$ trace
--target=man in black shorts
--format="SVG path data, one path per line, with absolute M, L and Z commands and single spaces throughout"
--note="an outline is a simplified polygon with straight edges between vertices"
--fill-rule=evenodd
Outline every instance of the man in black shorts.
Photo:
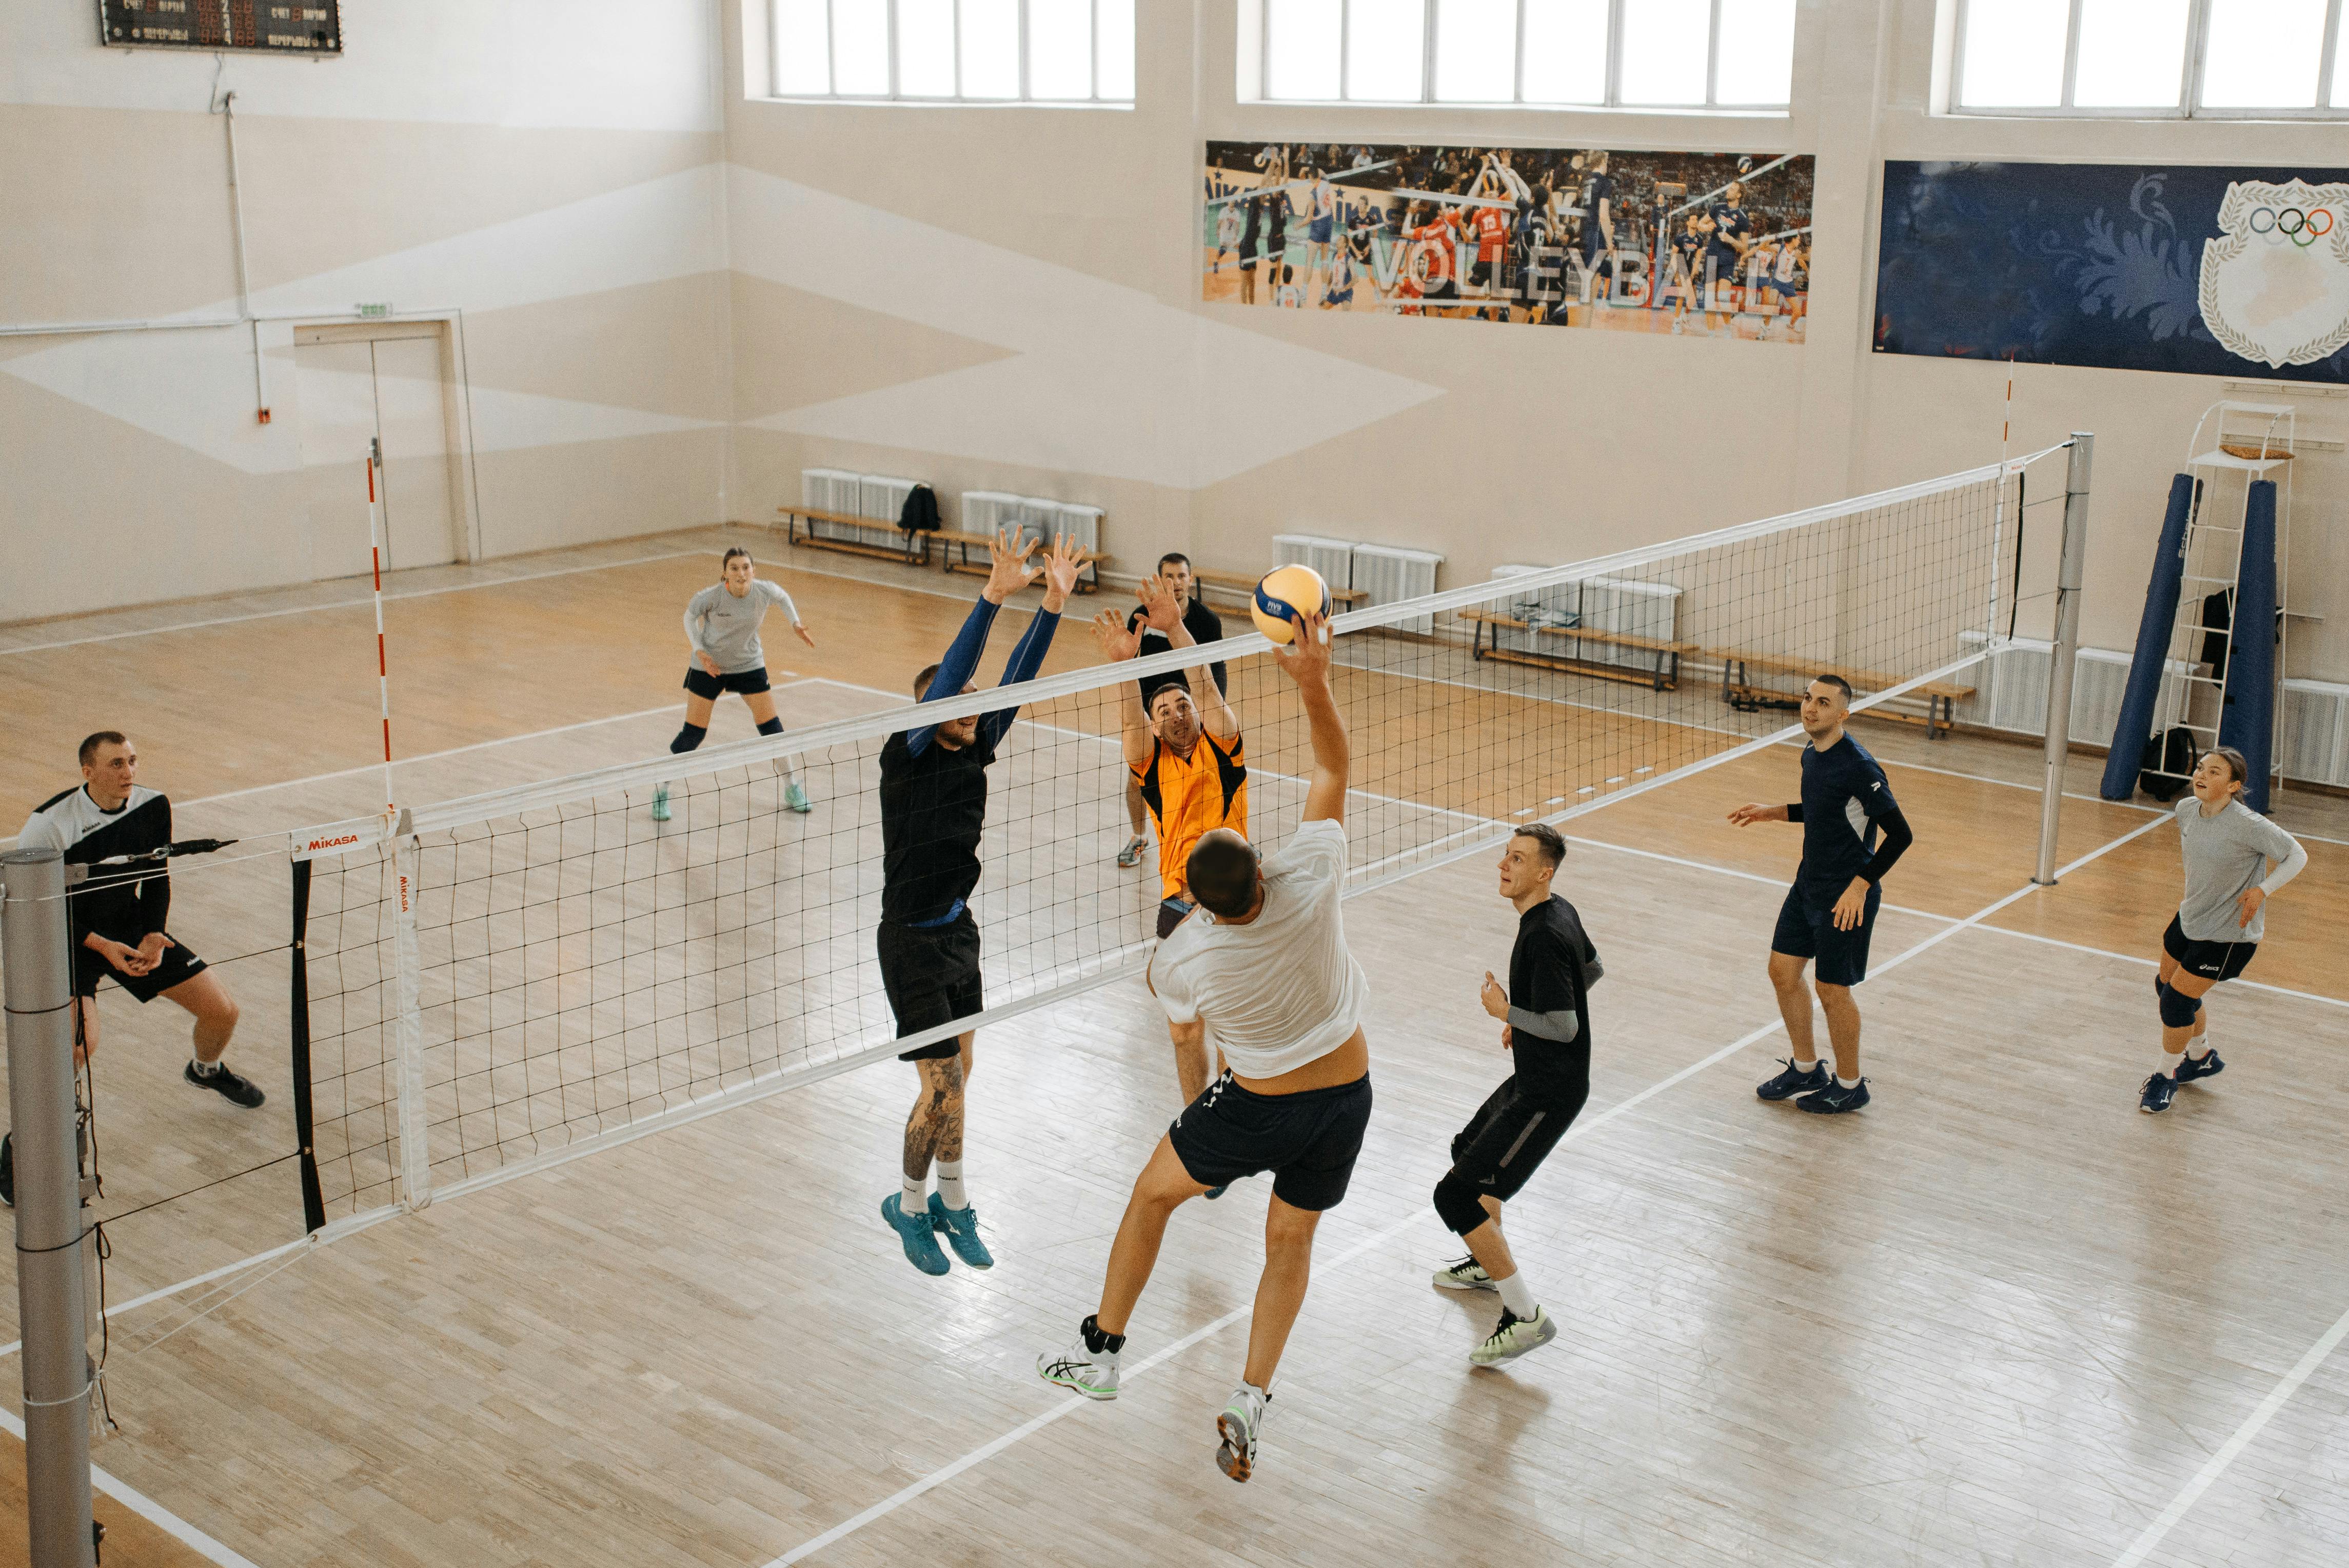
M 1371 1107 L 1368 1045 L 1361 1023 L 1368 985 L 1345 940 L 1340 904 L 1349 853 L 1342 819 L 1349 767 L 1348 738 L 1330 685 L 1326 619 L 1309 615 L 1275 658 L 1296 683 L 1308 717 L 1314 765 L 1299 825 L 1282 850 L 1263 859 L 1240 835 L 1222 828 L 1202 836 L 1187 860 L 1186 877 L 1198 905 L 1154 954 L 1147 980 L 1171 1023 L 1203 1022 L 1229 1067 L 1174 1120 L 1137 1181 L 1115 1237 L 1097 1313 L 1085 1317 L 1072 1344 L 1038 1357 L 1040 1377 L 1097 1400 L 1116 1398 L 1128 1320 L 1149 1278 L 1174 1210 L 1213 1189 L 1268 1169 L 1275 1173 L 1265 1230 L 1266 1252 L 1242 1379 L 1217 1417 L 1219 1466 L 1235 1481 L 1249 1479 L 1273 1376 L 1306 1293 L 1318 1219 L 1344 1198 Z
M 1487 1013 L 1503 1022 L 1502 1044 L 1512 1052 L 1512 1072 L 1452 1143 L 1453 1167 L 1434 1190 L 1434 1208 L 1449 1228 L 1463 1238 L 1470 1255 L 1435 1272 L 1433 1283 L 1450 1290 L 1493 1290 L 1500 1295 L 1504 1308 L 1495 1331 L 1468 1357 L 1473 1365 L 1488 1366 L 1520 1356 L 1556 1337 L 1556 1325 L 1534 1296 L 1501 1232 L 1501 1213 L 1570 1126 L 1588 1097 L 1590 1057 L 1588 988 L 1604 971 L 1574 907 L 1552 891 L 1553 878 L 1565 855 L 1565 841 L 1553 827 L 1537 823 L 1519 830 L 1506 845 L 1498 869 L 1501 892 L 1520 913 L 1506 991 L 1488 970 L 1480 998 Z
M 987 809 L 987 769 L 1017 715 L 1017 706 L 893 735 L 880 753 L 880 799 L 884 848 L 882 922 L 875 935 L 879 966 L 901 1039 L 983 1011 L 979 928 L 967 903 L 981 876 L 978 851 Z M 929 1274 L 944 1274 L 949 1266 L 936 1236 L 942 1232 L 968 1267 L 991 1266 L 963 1181 L 964 1095 L 972 1063 L 973 1032 L 968 1029 L 906 1050 L 899 1058 L 916 1063 L 922 1085 L 903 1134 L 903 1190 L 885 1198 L 880 1208 L 914 1265 Z M 912 690 L 924 703 L 967 693 L 1002 600 L 1043 574 L 1048 584 L 1043 605 L 1007 663 L 1004 687 L 1034 678 L 1051 643 L 1059 616 L 1082 564 L 1074 542 L 1063 535 L 1038 568 L 1026 562 L 1036 542 L 991 541 L 992 566 L 988 582 L 942 661 L 922 671 Z M 934 1158 L 938 1178 L 936 1193 L 926 1192 Z
M 1914 841 L 1880 767 L 1845 730 L 1852 688 L 1842 676 L 1826 673 L 1809 682 L 1800 707 L 1801 723 L 1808 740 L 1801 759 L 1801 801 L 1785 806 L 1748 804 L 1731 810 L 1728 820 L 1740 827 L 1769 820 L 1800 823 L 1805 829 L 1801 863 L 1777 919 L 1768 969 L 1794 1052 L 1784 1071 L 1756 1088 L 1760 1098 L 1775 1101 L 1799 1095 L 1799 1110 L 1836 1114 L 1863 1108 L 1871 1097 L 1859 1071 L 1860 1016 L 1850 991 L 1864 979 L 1882 878 Z M 1814 963 L 1817 1000 L 1826 1016 L 1835 1060 L 1832 1073 L 1816 1058 L 1805 966 Z
M 1194 645 L 1204 645 L 1221 641 L 1221 620 L 1198 593 L 1188 556 L 1171 552 L 1159 559 L 1157 579 L 1175 596 L 1184 627 Z M 1119 867 L 1135 867 L 1147 845 L 1147 809 L 1139 780 L 1129 777 L 1125 799 L 1133 834 L 1116 857 Z M 1127 614 L 1127 630 L 1139 632 L 1140 644 L 1134 657 L 1144 657 L 1167 651 L 1173 645 L 1168 634 L 1149 625 L 1146 610 L 1139 604 Z M 1141 679 L 1140 700 L 1146 714 L 1157 690 L 1167 685 L 1188 685 L 1178 671 Z M 1208 666 L 1218 694 L 1227 693 L 1226 664 L 1218 660 Z
M 141 1005 L 161 995 L 193 1016 L 192 1055 L 182 1075 L 191 1085 L 217 1092 L 234 1105 L 252 1109 L 264 1103 L 264 1092 L 222 1060 L 239 1019 L 239 1010 L 214 972 L 165 929 L 171 892 L 167 861 L 160 858 L 94 872 L 67 899 L 79 1026 L 76 1065 L 98 1047 L 99 1034 L 96 996 L 101 979 L 109 979 Z M 137 750 L 120 731 L 102 730 L 84 738 L 78 751 L 85 784 L 53 797 L 35 810 L 18 837 L 18 848 L 57 850 L 68 864 L 87 865 L 125 855 L 147 855 L 167 848 L 172 840 L 169 798 L 136 783 Z M 13 1205 L 13 1140 L 0 1140 L 0 1199 Z

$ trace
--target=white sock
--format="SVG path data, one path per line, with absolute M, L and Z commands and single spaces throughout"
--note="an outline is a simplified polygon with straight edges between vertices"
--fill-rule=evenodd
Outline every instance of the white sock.
M 209 1077 L 217 1073 L 221 1065 L 218 1061 L 208 1063 L 191 1056 L 191 1063 L 193 1069 L 199 1076 Z
M 958 1212 L 968 1207 L 963 1179 L 963 1163 L 959 1161 L 936 1161 L 934 1168 L 936 1181 L 936 1190 L 946 1207 Z
M 1537 1315 L 1539 1309 L 1524 1273 L 1520 1270 L 1506 1278 L 1494 1282 L 1506 1309 L 1520 1320 L 1529 1319 Z
M 2204 1034 L 2195 1037 L 2188 1043 L 2186 1054 L 2199 1061 L 2208 1056 L 2212 1048 L 2207 1029 Z
M 2183 1051 L 2174 1054 L 2164 1052 L 2162 1074 L 2174 1079 L 2184 1058 Z
M 1846 1078 L 1837 1074 L 1836 1079 L 1837 1085 L 1847 1090 L 1854 1089 L 1857 1088 L 1861 1079 L 1857 1078 Z
M 919 1178 L 903 1178 L 901 1210 L 909 1216 L 926 1212 L 927 1177 Z
M 1817 1069 L 1822 1065 L 1821 1058 L 1815 1057 L 1806 1060 L 1797 1057 L 1794 1063 L 1795 1069 L 1806 1074 Z

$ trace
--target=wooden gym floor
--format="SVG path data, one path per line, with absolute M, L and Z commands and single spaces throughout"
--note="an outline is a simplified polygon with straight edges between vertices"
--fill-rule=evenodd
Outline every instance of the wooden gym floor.
M 258 1114 L 191 1101 L 175 1018 L 113 999 L 98 1064 L 109 1214 L 217 1179 L 221 1185 L 112 1223 L 111 1435 L 96 1462 L 183 1533 L 118 1560 L 321 1563 L 1393 1563 L 2318 1564 L 2349 1554 L 2349 1357 L 2323 1355 L 2349 1326 L 2349 1246 L 2340 1223 L 2349 987 L 2336 941 L 2349 902 L 2348 814 L 2328 799 L 2282 794 L 2279 820 L 2318 839 L 2251 972 L 2212 1005 L 2230 1071 L 2157 1119 L 2133 1109 L 2155 1049 L 2148 958 L 2178 885 L 2175 836 L 2147 809 L 2067 802 L 2062 884 L 2032 891 L 2034 752 L 1877 724 L 1861 733 L 1887 763 L 1921 841 L 1889 883 L 1864 1005 L 1875 1106 L 1824 1123 L 1751 1096 L 1784 1045 L 1761 965 L 1796 834 L 1723 824 L 1729 804 L 1789 793 L 1794 753 L 1770 749 L 1580 818 L 1564 882 L 1606 955 L 1590 1109 L 1510 1213 L 1512 1241 L 1564 1334 L 1507 1371 L 1470 1373 L 1463 1359 L 1496 1309 L 1432 1290 L 1425 1271 L 1457 1252 L 1427 1207 L 1452 1135 L 1506 1068 L 1475 992 L 1514 928 L 1481 856 L 1356 899 L 1348 929 L 1373 981 L 1376 1113 L 1350 1199 L 1323 1223 L 1316 1282 L 1277 1387 L 1257 1480 L 1235 1488 L 1211 1468 L 1213 1413 L 1237 1371 L 1266 1183 L 1182 1212 L 1133 1326 L 1125 1397 L 1091 1407 L 1036 1384 L 1031 1361 L 1091 1308 L 1126 1187 L 1176 1105 L 1163 1026 L 1140 986 L 1121 983 L 982 1033 L 968 1163 L 999 1265 L 931 1281 L 908 1269 L 874 1210 L 890 1187 L 910 1076 L 892 1063 L 834 1078 L 316 1245 L 303 1243 L 291 1163 L 235 1174 L 289 1148 L 282 956 L 236 957 L 283 940 L 282 867 L 221 866 L 173 923 L 233 978 L 247 1016 L 236 1051 L 273 1096 Z M 101 722 L 130 729 L 185 833 L 264 831 L 376 805 L 372 613 L 349 583 L 0 630 L 0 706 L 16 722 L 0 773 L 0 826 L 72 780 L 71 743 Z M 653 753 L 675 729 L 678 609 L 731 535 L 715 531 L 403 577 L 388 607 L 403 799 L 430 799 Z M 823 557 L 773 562 L 823 646 L 769 638 L 792 725 L 878 707 L 944 645 L 976 583 Z M 1067 626 L 1048 668 L 1090 663 L 1090 642 Z M 715 738 L 749 733 L 730 703 Z

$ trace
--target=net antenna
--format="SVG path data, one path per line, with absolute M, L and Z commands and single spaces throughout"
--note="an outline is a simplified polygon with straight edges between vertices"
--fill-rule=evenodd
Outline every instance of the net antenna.
M 1185 671 L 1195 690 L 1220 662 L 1243 740 L 1250 840 L 1278 851 L 1299 821 L 1311 768 L 1309 726 L 1293 687 L 1255 633 L 911 706 L 896 693 L 841 686 L 873 711 L 779 736 L 655 758 L 309 830 L 294 839 L 305 997 L 296 1018 L 315 1112 L 301 1138 L 329 1225 L 464 1191 L 1034 1010 L 1142 972 L 1151 953 L 1163 876 L 1114 865 L 1128 833 L 1121 726 L 1137 678 Z M 1975 690 L 1968 672 L 1997 648 L 1994 583 L 2013 566 L 2012 490 L 2038 453 L 1867 496 L 1566 564 L 1529 567 L 1336 617 L 1332 685 L 1352 739 L 1348 897 L 1485 852 L 1530 820 L 1557 825 L 1784 745 L 1800 732 L 1772 707 L 1825 672 L 1851 683 L 1855 713 L 1946 730 Z M 883 881 L 877 758 L 893 734 L 1019 705 L 990 769 L 980 880 L 968 902 L 983 940 L 984 1011 L 899 1038 L 874 949 Z M 991 681 L 1026 613 L 1007 607 L 978 679 Z M 804 817 L 783 807 L 786 758 L 815 809 Z M 651 820 L 652 790 L 667 780 L 673 820 Z M 942 632 L 901 652 L 916 664 L 944 649 Z
M 381 558 L 382 549 L 382 487 L 379 480 L 382 459 L 380 437 L 370 437 L 366 462 L 372 580 L 372 594 L 378 659 L 378 675 L 384 762 L 383 789 L 387 820 L 396 816 L 398 810 L 394 789 L 387 646 L 384 618 Z

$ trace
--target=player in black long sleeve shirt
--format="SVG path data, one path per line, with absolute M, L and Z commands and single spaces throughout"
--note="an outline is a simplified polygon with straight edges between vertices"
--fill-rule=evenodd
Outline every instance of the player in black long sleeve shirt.
M 1434 1190 L 1438 1215 L 1464 1241 L 1470 1255 L 1435 1273 L 1434 1283 L 1446 1289 L 1493 1289 L 1502 1296 L 1505 1310 L 1494 1333 L 1470 1355 L 1472 1364 L 1488 1365 L 1524 1354 L 1556 1336 L 1555 1324 L 1536 1300 L 1501 1232 L 1501 1209 L 1523 1186 L 1575 1119 L 1588 1098 L 1590 1057 L 1588 990 L 1604 971 L 1574 907 L 1551 889 L 1565 851 L 1564 840 L 1547 825 L 1536 824 L 1511 836 L 1499 863 L 1500 892 L 1520 913 L 1506 991 L 1488 971 L 1481 997 L 1486 1011 L 1503 1023 L 1503 1045 L 1513 1052 L 1511 1074 L 1452 1143 L 1453 1166 Z
M 978 852 L 987 810 L 987 769 L 1017 715 L 1016 706 L 900 732 L 886 741 L 880 758 L 883 846 L 882 921 L 875 938 L 882 977 L 901 1038 L 976 1015 L 984 1008 L 978 927 L 968 905 L 983 872 Z M 968 1267 L 992 1265 L 963 1186 L 964 1094 L 972 1062 L 974 1033 L 967 1028 L 900 1054 L 917 1067 L 922 1085 L 903 1135 L 903 1189 L 882 1202 L 883 1218 L 898 1233 L 908 1260 L 926 1274 L 943 1274 L 949 1265 L 936 1236 L 943 1233 Z M 991 541 L 993 565 L 988 583 L 943 659 L 918 676 L 913 693 L 922 702 L 943 700 L 968 691 L 999 604 L 1041 574 L 1048 582 L 1043 604 L 1007 664 L 1003 686 L 1032 679 L 1040 668 L 1082 563 L 1073 542 L 1063 537 L 1038 566 L 1027 564 L 1036 542 Z M 926 1192 L 934 1159 L 939 1191 Z
M 165 928 L 171 898 L 168 861 L 160 854 L 171 843 L 171 813 L 168 797 L 138 784 L 136 748 L 119 731 L 99 731 L 84 739 L 78 752 L 85 783 L 50 798 L 33 812 L 18 837 L 19 849 L 55 849 L 68 864 L 93 867 L 84 882 L 69 891 L 67 905 L 80 1032 L 76 1062 L 97 1048 L 99 1034 L 96 996 L 100 980 L 109 978 L 141 1005 L 160 995 L 193 1016 L 192 1056 L 182 1076 L 248 1109 L 264 1104 L 264 1092 L 221 1061 L 239 1019 L 238 1008 L 216 974 Z M 13 1205 L 13 1143 L 0 1139 L 0 1199 Z M 126 856 L 151 857 L 101 869 L 98 862 Z

